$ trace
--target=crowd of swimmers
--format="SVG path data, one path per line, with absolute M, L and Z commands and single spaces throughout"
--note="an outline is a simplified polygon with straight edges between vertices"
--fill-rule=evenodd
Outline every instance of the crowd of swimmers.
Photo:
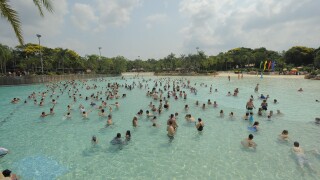
M 148 106 L 150 108 L 144 111 L 141 108 L 132 119 L 132 126 L 137 129 L 139 118 L 145 113 L 152 123 L 151 127 L 158 127 L 161 125 L 157 123 L 157 116 L 160 116 L 164 110 L 169 110 L 170 106 L 169 99 L 180 100 L 178 99 L 186 100 L 188 97 L 188 89 L 191 93 L 196 95 L 198 91 L 195 84 L 191 85 L 190 80 L 181 79 L 179 80 L 172 80 L 164 78 L 158 80 L 154 80 L 154 85 L 150 91 L 149 84 L 151 80 L 144 80 L 141 82 L 121 85 L 116 82 L 110 83 L 105 87 L 98 89 L 97 81 L 104 82 L 104 79 L 95 79 L 93 85 L 89 85 L 88 81 L 72 81 L 48 84 L 46 91 L 37 93 L 32 92 L 24 102 L 25 104 L 32 100 L 35 105 L 44 106 L 46 97 L 49 96 L 52 106 L 47 114 L 44 110 L 39 117 L 44 118 L 55 114 L 54 109 L 57 104 L 59 97 L 65 94 L 70 98 L 71 102 L 66 108 L 65 114 L 63 115 L 66 120 L 70 120 L 74 111 L 73 106 L 80 99 L 84 99 L 89 104 L 91 108 L 87 110 L 83 104 L 79 104 L 79 111 L 83 120 L 88 120 L 91 112 L 98 111 L 98 116 L 107 119 L 105 127 L 109 127 L 114 125 L 112 118 L 113 109 L 120 109 L 120 104 L 118 101 L 113 104 L 108 104 L 107 101 L 114 99 L 126 98 L 126 94 L 119 95 L 120 88 L 131 90 L 137 87 L 141 89 L 146 89 L 146 96 L 152 100 Z M 259 122 L 254 120 L 254 114 L 253 109 L 256 109 L 253 95 L 251 95 L 246 105 L 246 111 L 242 119 L 248 121 L 249 126 L 248 129 L 253 132 L 259 131 Z M 178 125 L 177 119 L 179 114 L 177 112 L 170 115 L 167 121 L 166 128 L 168 137 L 171 143 L 177 133 Z M 194 123 L 195 129 L 201 134 L 205 126 L 204 121 L 201 117 L 195 118 L 189 111 L 189 105 L 185 104 L 184 109 L 186 113 L 185 118 L 186 122 Z M 268 121 L 275 115 L 271 109 L 268 113 L 268 105 L 269 95 L 265 96 L 262 93 L 258 98 L 262 101 L 257 112 L 257 116 L 267 116 Z M 125 145 L 129 143 L 131 139 L 131 131 L 127 130 L 124 137 L 118 132 L 110 142 L 111 145 Z M 310 165 L 307 160 L 298 142 L 294 142 L 293 151 L 297 156 L 298 161 L 301 168 L 305 164 Z M 242 147 L 256 150 L 257 144 L 253 141 L 254 136 L 251 132 L 248 137 L 241 141 Z M 209 99 L 204 103 L 195 102 L 195 106 L 201 106 L 202 109 L 206 109 L 211 106 L 215 109 L 219 107 L 217 102 Z M 283 130 L 278 139 L 285 141 L 289 141 L 288 130 Z M 80 92 L 80 88 L 88 90 L 96 90 L 89 96 L 83 96 Z M 238 96 L 239 92 L 239 88 L 235 88 L 233 94 L 229 91 L 226 96 Z M 98 144 L 98 138 L 92 135 L 91 142 L 94 145 Z M 13 98 L 11 103 L 16 104 L 20 102 L 20 98 Z M 259 93 L 259 83 L 254 87 L 254 92 Z M 234 112 L 230 112 L 228 116 L 232 119 L 235 117 Z M 224 118 L 224 112 L 221 108 L 219 116 Z M 209 87 L 205 84 L 201 82 L 200 86 L 205 87 Z M 320 124 L 320 119 L 316 117 L 316 123 Z M 279 103 L 277 99 L 273 99 L 274 104 Z M 212 86 L 211 84 L 209 93 L 212 93 Z M 281 114 L 280 110 L 277 110 L 277 115 Z M 37 101 L 37 97 L 40 97 L 40 102 Z M 302 87 L 298 91 L 303 92 Z M 230 75 L 227 80 L 230 81 Z M 218 92 L 217 88 L 214 92 Z

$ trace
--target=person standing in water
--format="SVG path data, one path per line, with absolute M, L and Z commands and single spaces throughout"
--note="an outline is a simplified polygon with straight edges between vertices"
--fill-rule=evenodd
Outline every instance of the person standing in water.
M 200 133 L 203 129 L 204 125 L 201 118 L 198 118 L 198 123 L 196 124 L 196 128 Z
M 173 126 L 173 125 L 172 121 L 170 121 L 168 122 L 167 131 L 168 133 L 167 134 L 170 139 L 173 139 L 174 138 L 175 130 Z
M 256 92 L 258 92 L 259 88 L 259 84 L 257 84 L 254 90 Z
M 252 112 L 253 108 L 255 108 L 254 103 L 253 105 L 253 100 L 251 97 L 250 99 L 247 103 L 246 106 L 246 110 L 247 108 L 248 112 Z

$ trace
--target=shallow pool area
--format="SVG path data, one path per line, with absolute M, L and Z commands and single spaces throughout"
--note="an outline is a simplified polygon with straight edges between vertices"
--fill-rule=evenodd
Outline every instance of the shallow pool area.
M 260 78 L 256 76 L 250 76 L 239 79 L 232 77 L 230 82 L 226 77 L 214 77 L 208 76 L 190 77 L 125 76 L 124 79 L 117 77 L 89 80 L 85 83 L 92 88 L 88 90 L 78 81 L 75 89 L 70 84 L 62 95 L 57 87 L 55 94 L 50 99 L 51 92 L 46 95 L 44 106 L 38 106 L 41 96 L 37 94 L 48 89 L 45 84 L 0 87 L 0 146 L 9 149 L 10 153 L 0 159 L 0 170 L 7 169 L 11 170 L 23 179 L 125 179 L 260 179 L 264 180 L 277 179 L 320 179 L 320 156 L 312 151 L 320 148 L 320 126 L 314 123 L 316 117 L 320 117 L 320 103 L 314 100 L 320 100 L 320 81 L 300 79 L 276 78 Z M 169 82 L 172 90 L 173 82 L 188 94 L 186 100 L 180 97 L 176 100 L 172 96 L 168 99 L 170 106 L 169 110 L 163 109 L 161 114 L 155 113 L 159 127 L 152 127 L 151 118 L 146 117 L 145 111 L 150 110 L 149 103 L 152 102 L 157 108 L 160 103 L 145 94 L 154 87 L 155 81 L 159 81 L 156 89 L 164 89 L 165 82 Z M 90 105 L 91 101 L 100 106 L 102 100 L 85 100 L 85 97 L 102 90 L 101 97 L 106 100 L 104 92 L 108 89 L 107 84 L 117 82 L 120 86 L 119 90 L 120 98 L 105 101 L 109 104 L 120 103 L 120 109 L 113 107 L 112 118 L 114 125 L 106 128 L 107 117 L 100 117 L 96 108 Z M 249 122 L 242 119 L 246 111 L 246 104 L 252 94 L 254 98 L 254 120 L 260 123 L 258 132 L 248 131 Z M 309 162 L 317 172 L 308 167 L 300 169 L 296 158 L 291 151 L 294 141 L 298 141 L 304 150 Z M 269 122 L 266 113 L 262 116 L 256 115 L 262 101 L 257 97 L 261 94 L 269 95 L 268 110 L 273 110 L 274 114 Z M 177 120 L 178 126 L 174 139 L 170 141 L 167 135 L 167 121 L 170 114 L 179 113 Z M 128 144 L 121 147 L 109 144 L 111 140 L 120 132 L 123 138 L 127 130 L 131 131 L 132 137 Z M 186 114 L 192 114 L 196 119 L 201 117 L 205 125 L 203 130 L 200 134 L 196 129 L 194 123 L 187 122 L 184 118 Z M 258 144 L 256 150 L 243 148 L 240 142 L 251 133 L 255 136 L 253 140 Z M 53 97 L 57 102 L 54 108 L 55 114 L 40 118 L 41 112 L 49 113 L 49 109 L 54 105 L 50 102 Z M 145 112 L 138 119 L 138 127 L 134 128 L 131 121 L 141 108 Z M 278 136 L 285 129 L 289 131 L 289 142 L 279 141 Z M 90 112 L 88 119 L 82 119 L 79 108 L 80 103 Z M 182 86 L 189 80 L 191 85 L 197 89 L 197 94 L 191 93 L 189 89 Z M 34 105 L 33 100 L 26 97 L 36 91 L 38 104 Z M 68 104 L 72 104 L 71 119 L 65 119 Z M 207 105 L 208 99 L 218 102 L 218 108 Z M 238 96 L 226 96 L 229 90 L 232 94 L 235 88 L 239 88 Z M 16 96 L 22 100 L 17 105 L 9 102 Z M 93 146 L 90 139 L 94 135 L 98 138 L 98 144 Z M 121 86 L 136 84 L 131 91 Z M 70 88 L 70 96 L 76 92 L 76 102 L 67 94 Z M 259 83 L 259 92 L 253 92 L 257 83 Z M 224 111 L 225 117 L 219 117 L 220 109 Z M 201 108 L 202 103 L 206 103 L 206 109 Z M 234 112 L 234 118 L 229 117 L 230 112 Z M 183 109 L 187 103 L 190 110 Z M 164 91 L 163 97 L 167 97 L 167 91 Z M 277 114 L 276 110 L 280 110 L 283 114 Z M 200 106 L 194 104 L 198 99 Z M 278 103 L 274 104 L 273 99 L 277 99 Z M 301 87 L 303 92 L 296 91 Z M 139 88 L 139 81 L 143 87 Z M 105 108 L 108 115 L 109 108 Z M 212 93 L 209 92 L 212 84 Z M 122 94 L 127 94 L 123 99 Z

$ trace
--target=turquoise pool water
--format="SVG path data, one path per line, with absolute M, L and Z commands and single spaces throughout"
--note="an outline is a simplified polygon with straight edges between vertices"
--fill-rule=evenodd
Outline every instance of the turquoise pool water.
M 90 102 L 80 98 L 73 106 L 72 119 L 68 121 L 62 117 L 67 111 L 67 105 L 73 102 L 66 93 L 61 95 L 55 108 L 55 115 L 39 118 L 42 111 L 48 112 L 52 104 L 48 94 L 43 107 L 36 106 L 30 99 L 27 104 L 22 104 L 29 94 L 46 90 L 46 86 L 41 84 L 26 86 L 0 87 L 0 146 L 10 150 L 10 154 L 0 159 L 0 170 L 8 168 L 19 175 L 23 179 L 267 179 L 320 179 L 320 175 L 311 171 L 307 166 L 301 171 L 296 160 L 290 151 L 293 141 L 299 141 L 304 150 L 320 149 L 320 127 L 313 123 L 315 118 L 320 116 L 320 103 L 316 103 L 315 99 L 320 99 L 320 82 L 302 79 L 260 78 L 253 76 L 238 80 L 233 77 L 230 83 L 226 77 L 186 77 L 198 90 L 197 95 L 191 94 L 189 90 L 181 88 L 188 93 L 187 100 L 170 98 L 169 102 L 171 106 L 168 111 L 164 110 L 158 118 L 159 128 L 151 127 L 151 121 L 146 118 L 145 114 L 139 119 L 137 128 L 132 128 L 132 119 L 140 109 L 147 110 L 151 100 L 157 107 L 159 103 L 146 96 L 147 89 L 136 87 L 131 91 L 121 87 L 119 92 L 128 96 L 117 100 L 108 100 L 108 105 L 117 101 L 121 104 L 119 110 L 114 109 L 112 114 L 115 125 L 111 127 L 105 128 L 106 118 L 99 118 L 97 109 L 90 112 L 88 120 L 82 120 L 78 107 L 80 103 L 84 105 L 86 109 L 91 109 Z M 254 103 L 257 108 L 262 102 L 256 97 L 262 93 L 270 96 L 268 109 L 275 111 L 279 108 L 283 114 L 273 116 L 271 121 L 267 121 L 267 116 L 258 117 L 255 111 L 254 120 L 260 122 L 260 131 L 253 133 L 255 142 L 259 145 L 255 151 L 244 149 L 239 143 L 251 133 L 247 130 L 248 122 L 241 119 L 246 112 L 245 105 L 252 94 L 255 98 Z M 85 97 L 99 90 L 105 91 L 107 82 L 118 82 L 122 84 L 148 80 L 149 88 L 153 87 L 154 76 L 134 78 L 128 75 L 124 81 L 119 78 L 105 78 L 105 81 L 87 81 L 90 85 L 97 84 L 99 88 L 87 90 L 79 86 L 80 93 Z M 178 121 L 179 127 L 173 141 L 169 142 L 166 130 L 166 124 L 169 114 L 179 112 Z M 124 135 L 127 130 L 131 130 L 132 138 L 129 144 L 120 149 L 109 143 L 118 132 Z M 187 123 L 183 117 L 189 112 L 196 118 L 201 117 L 205 125 L 203 133 L 199 134 L 192 123 Z M 320 171 L 320 157 L 310 152 L 305 153 L 314 169 Z M 201 103 L 206 103 L 208 99 L 215 101 L 220 105 L 216 109 L 211 106 L 204 110 L 194 104 L 197 99 Z M 291 140 L 287 143 L 279 142 L 278 135 L 287 128 Z M 234 88 L 239 88 L 238 97 L 226 96 L 228 91 L 233 92 Z M 99 142 L 97 146 L 93 147 L 90 140 L 93 135 L 97 136 Z M 23 100 L 18 104 L 10 104 L 13 97 L 18 97 Z M 208 93 L 211 83 L 218 92 Z M 256 83 L 260 84 L 259 93 L 253 92 Z M 222 108 L 225 113 L 225 118 L 219 118 L 219 112 Z M 228 116 L 231 111 L 236 115 L 232 121 Z M 187 113 L 184 109 L 185 103 L 191 106 Z M 169 77 L 174 81 L 183 77 Z M 273 99 L 277 99 L 279 104 L 272 104 Z M 304 92 L 296 92 L 301 86 Z M 41 97 L 37 96 L 38 104 Z M 201 83 L 209 85 L 205 87 Z

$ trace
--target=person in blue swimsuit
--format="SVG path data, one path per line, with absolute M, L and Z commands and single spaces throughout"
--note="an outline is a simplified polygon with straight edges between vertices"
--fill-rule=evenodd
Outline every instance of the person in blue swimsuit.
M 253 114 L 254 113 L 250 112 L 249 120 L 250 124 L 253 124 L 254 122 Z

